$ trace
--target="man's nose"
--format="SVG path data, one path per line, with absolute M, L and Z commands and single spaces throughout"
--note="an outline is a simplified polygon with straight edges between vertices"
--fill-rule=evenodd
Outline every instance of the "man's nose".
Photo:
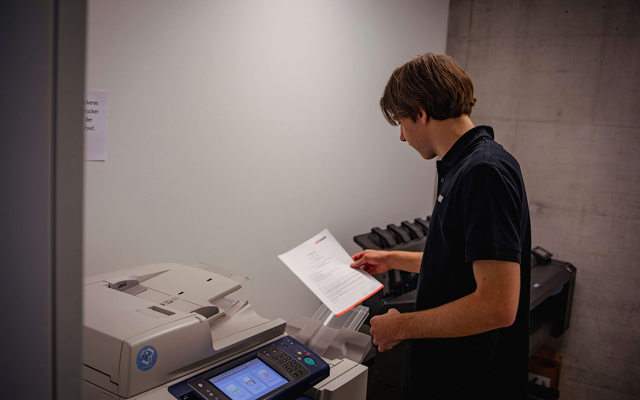
M 400 139 L 401 141 L 405 142 L 406 140 L 403 133 L 402 129 L 401 128 Z

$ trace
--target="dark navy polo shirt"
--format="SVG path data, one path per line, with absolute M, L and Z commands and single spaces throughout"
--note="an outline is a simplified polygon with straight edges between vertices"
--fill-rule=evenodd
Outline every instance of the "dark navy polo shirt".
M 472 265 L 474 260 L 495 260 L 512 261 L 520 264 L 521 286 L 517 315 L 513 326 L 476 335 L 456 338 L 413 340 L 411 353 L 410 384 L 414 398 L 479 399 L 526 399 L 529 325 L 530 257 L 531 246 L 529 213 L 524 183 L 518 163 L 503 147 L 494 141 L 493 129 L 488 126 L 477 126 L 460 137 L 437 164 L 438 178 L 438 194 L 433 210 L 421 267 L 416 305 L 417 310 L 433 308 L 450 302 L 472 293 L 476 288 Z

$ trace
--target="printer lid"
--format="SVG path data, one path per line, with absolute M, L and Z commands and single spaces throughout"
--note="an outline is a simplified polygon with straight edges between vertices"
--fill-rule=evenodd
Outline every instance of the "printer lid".
M 195 317 L 194 313 L 203 314 L 207 318 L 207 308 L 212 306 L 213 302 L 237 290 L 241 287 L 239 282 L 207 270 L 176 264 L 152 264 L 95 276 L 85 279 L 84 296 L 84 327 L 96 329 L 106 335 L 123 340 L 165 324 L 172 323 L 180 319 Z

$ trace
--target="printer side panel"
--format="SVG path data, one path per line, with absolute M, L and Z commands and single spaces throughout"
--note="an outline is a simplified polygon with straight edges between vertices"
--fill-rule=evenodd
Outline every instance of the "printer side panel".
M 120 354 L 122 346 L 122 341 L 111 336 L 103 334 L 95 329 L 85 325 L 83 334 L 84 370 L 85 380 L 90 373 L 93 382 L 107 389 L 113 390 L 117 388 L 119 371 L 120 358 Z

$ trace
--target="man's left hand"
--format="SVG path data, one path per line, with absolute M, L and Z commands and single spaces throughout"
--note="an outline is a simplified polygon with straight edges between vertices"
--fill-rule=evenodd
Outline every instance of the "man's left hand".
M 398 327 L 396 323 L 397 319 L 396 317 L 400 314 L 398 310 L 392 308 L 385 314 L 379 315 L 371 318 L 370 323 L 371 327 L 370 332 L 373 336 L 373 344 L 378 346 L 378 350 L 381 352 L 388 351 L 403 340 L 398 339 Z

